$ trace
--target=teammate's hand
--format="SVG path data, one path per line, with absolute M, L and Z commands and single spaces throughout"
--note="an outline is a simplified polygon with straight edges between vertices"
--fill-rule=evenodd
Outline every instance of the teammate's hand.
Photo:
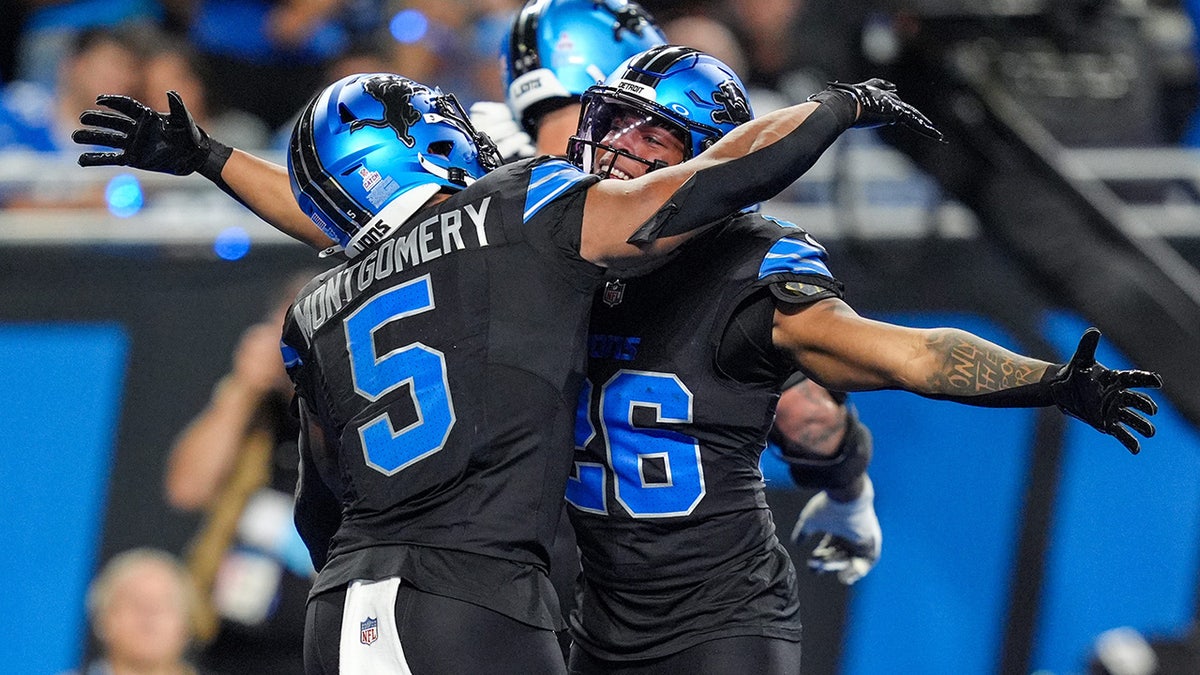
M 469 115 L 472 125 L 478 130 L 488 135 L 496 145 L 503 160 L 506 163 L 534 156 L 536 149 L 530 136 L 522 130 L 514 118 L 510 108 L 504 103 L 488 101 L 480 101 L 471 105 Z
M 215 142 L 198 127 L 176 91 L 168 91 L 169 114 L 159 113 L 131 97 L 119 95 L 100 95 L 95 102 L 112 110 L 87 110 L 80 115 L 80 122 L 87 127 L 72 132 L 72 140 L 82 145 L 110 146 L 118 151 L 107 152 L 91 151 L 82 153 L 77 160 L 81 166 L 123 166 L 176 175 L 188 175 L 202 168 L 218 146 L 228 155 L 228 149 Z
M 944 139 L 943 135 L 922 112 L 900 98 L 893 83 L 879 78 L 873 78 L 861 83 L 853 84 L 834 82 L 828 83 L 827 88 L 811 96 L 807 100 L 823 102 L 832 96 L 849 95 L 857 102 L 859 109 L 857 120 L 852 126 L 856 128 L 868 128 L 896 124 L 904 126 L 923 136 L 939 141 Z
M 1129 432 L 1129 428 L 1147 438 L 1154 436 L 1155 428 L 1151 422 L 1134 410 L 1151 416 L 1157 412 L 1157 405 L 1148 395 L 1130 390 L 1134 388 L 1161 388 L 1162 380 L 1158 373 L 1140 370 L 1111 370 L 1095 361 L 1095 351 L 1102 333 L 1094 327 L 1085 331 L 1072 358 L 1051 380 L 1050 389 L 1055 404 L 1065 413 L 1081 420 L 1103 433 L 1115 436 L 1133 455 L 1140 451 L 1139 441 Z
M 873 506 L 874 491 L 870 478 L 864 475 L 864 486 L 859 498 L 845 503 L 833 500 L 823 491 L 814 496 L 804 507 L 791 533 L 791 540 L 798 545 L 810 536 L 821 536 L 820 541 L 810 555 L 807 563 L 810 570 L 819 574 L 835 573 L 842 584 L 851 585 L 868 573 L 879 559 L 882 546 L 882 531 Z

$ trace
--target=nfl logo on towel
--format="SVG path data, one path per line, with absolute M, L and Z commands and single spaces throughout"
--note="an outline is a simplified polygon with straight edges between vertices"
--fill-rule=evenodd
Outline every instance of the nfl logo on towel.
M 360 623 L 360 642 L 365 645 L 370 645 L 378 639 L 378 623 L 377 618 L 371 618 L 369 617 Z

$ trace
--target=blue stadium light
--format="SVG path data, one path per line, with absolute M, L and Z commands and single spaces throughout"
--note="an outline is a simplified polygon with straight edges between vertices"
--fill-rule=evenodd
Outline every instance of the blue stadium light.
M 213 247 L 214 252 L 222 259 L 232 261 L 241 259 L 247 254 L 251 246 L 250 237 L 242 227 L 232 226 L 223 230 L 217 235 Z
M 144 203 L 144 196 L 139 180 L 132 174 L 119 174 L 111 179 L 108 183 L 105 190 L 105 197 L 108 210 L 117 217 L 126 218 L 136 214 L 142 207 Z
M 405 9 L 394 15 L 389 24 L 390 34 L 400 43 L 409 44 L 417 42 L 424 38 L 427 32 L 429 23 L 427 17 L 417 9 Z

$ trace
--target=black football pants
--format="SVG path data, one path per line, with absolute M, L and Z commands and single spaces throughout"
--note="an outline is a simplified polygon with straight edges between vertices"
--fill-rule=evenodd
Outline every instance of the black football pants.
M 532 675 L 565 675 L 562 652 L 553 632 L 532 627 L 493 611 L 462 601 L 421 591 L 402 583 L 396 595 L 395 617 L 405 660 L 414 675 L 431 675 L 479 673 L 516 673 Z M 304 645 L 304 660 L 307 675 L 337 675 L 339 671 L 339 645 L 346 587 L 310 598 L 307 609 Z

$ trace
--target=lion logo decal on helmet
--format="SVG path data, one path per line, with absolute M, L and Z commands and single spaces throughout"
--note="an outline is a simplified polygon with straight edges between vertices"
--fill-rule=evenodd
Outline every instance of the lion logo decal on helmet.
M 752 119 L 748 103 L 740 87 L 732 80 L 727 80 L 719 85 L 717 90 L 713 95 L 714 102 L 720 107 L 711 113 L 712 120 L 718 124 L 729 124 L 740 125 Z
M 400 141 L 410 148 L 414 146 L 415 140 L 409 132 L 410 128 L 421 120 L 421 114 L 413 105 L 411 100 L 414 93 L 412 81 L 398 76 L 380 76 L 367 79 L 362 84 L 364 91 L 383 106 L 384 112 L 382 119 L 357 119 L 351 122 L 350 133 L 367 126 L 381 128 L 391 127 Z

